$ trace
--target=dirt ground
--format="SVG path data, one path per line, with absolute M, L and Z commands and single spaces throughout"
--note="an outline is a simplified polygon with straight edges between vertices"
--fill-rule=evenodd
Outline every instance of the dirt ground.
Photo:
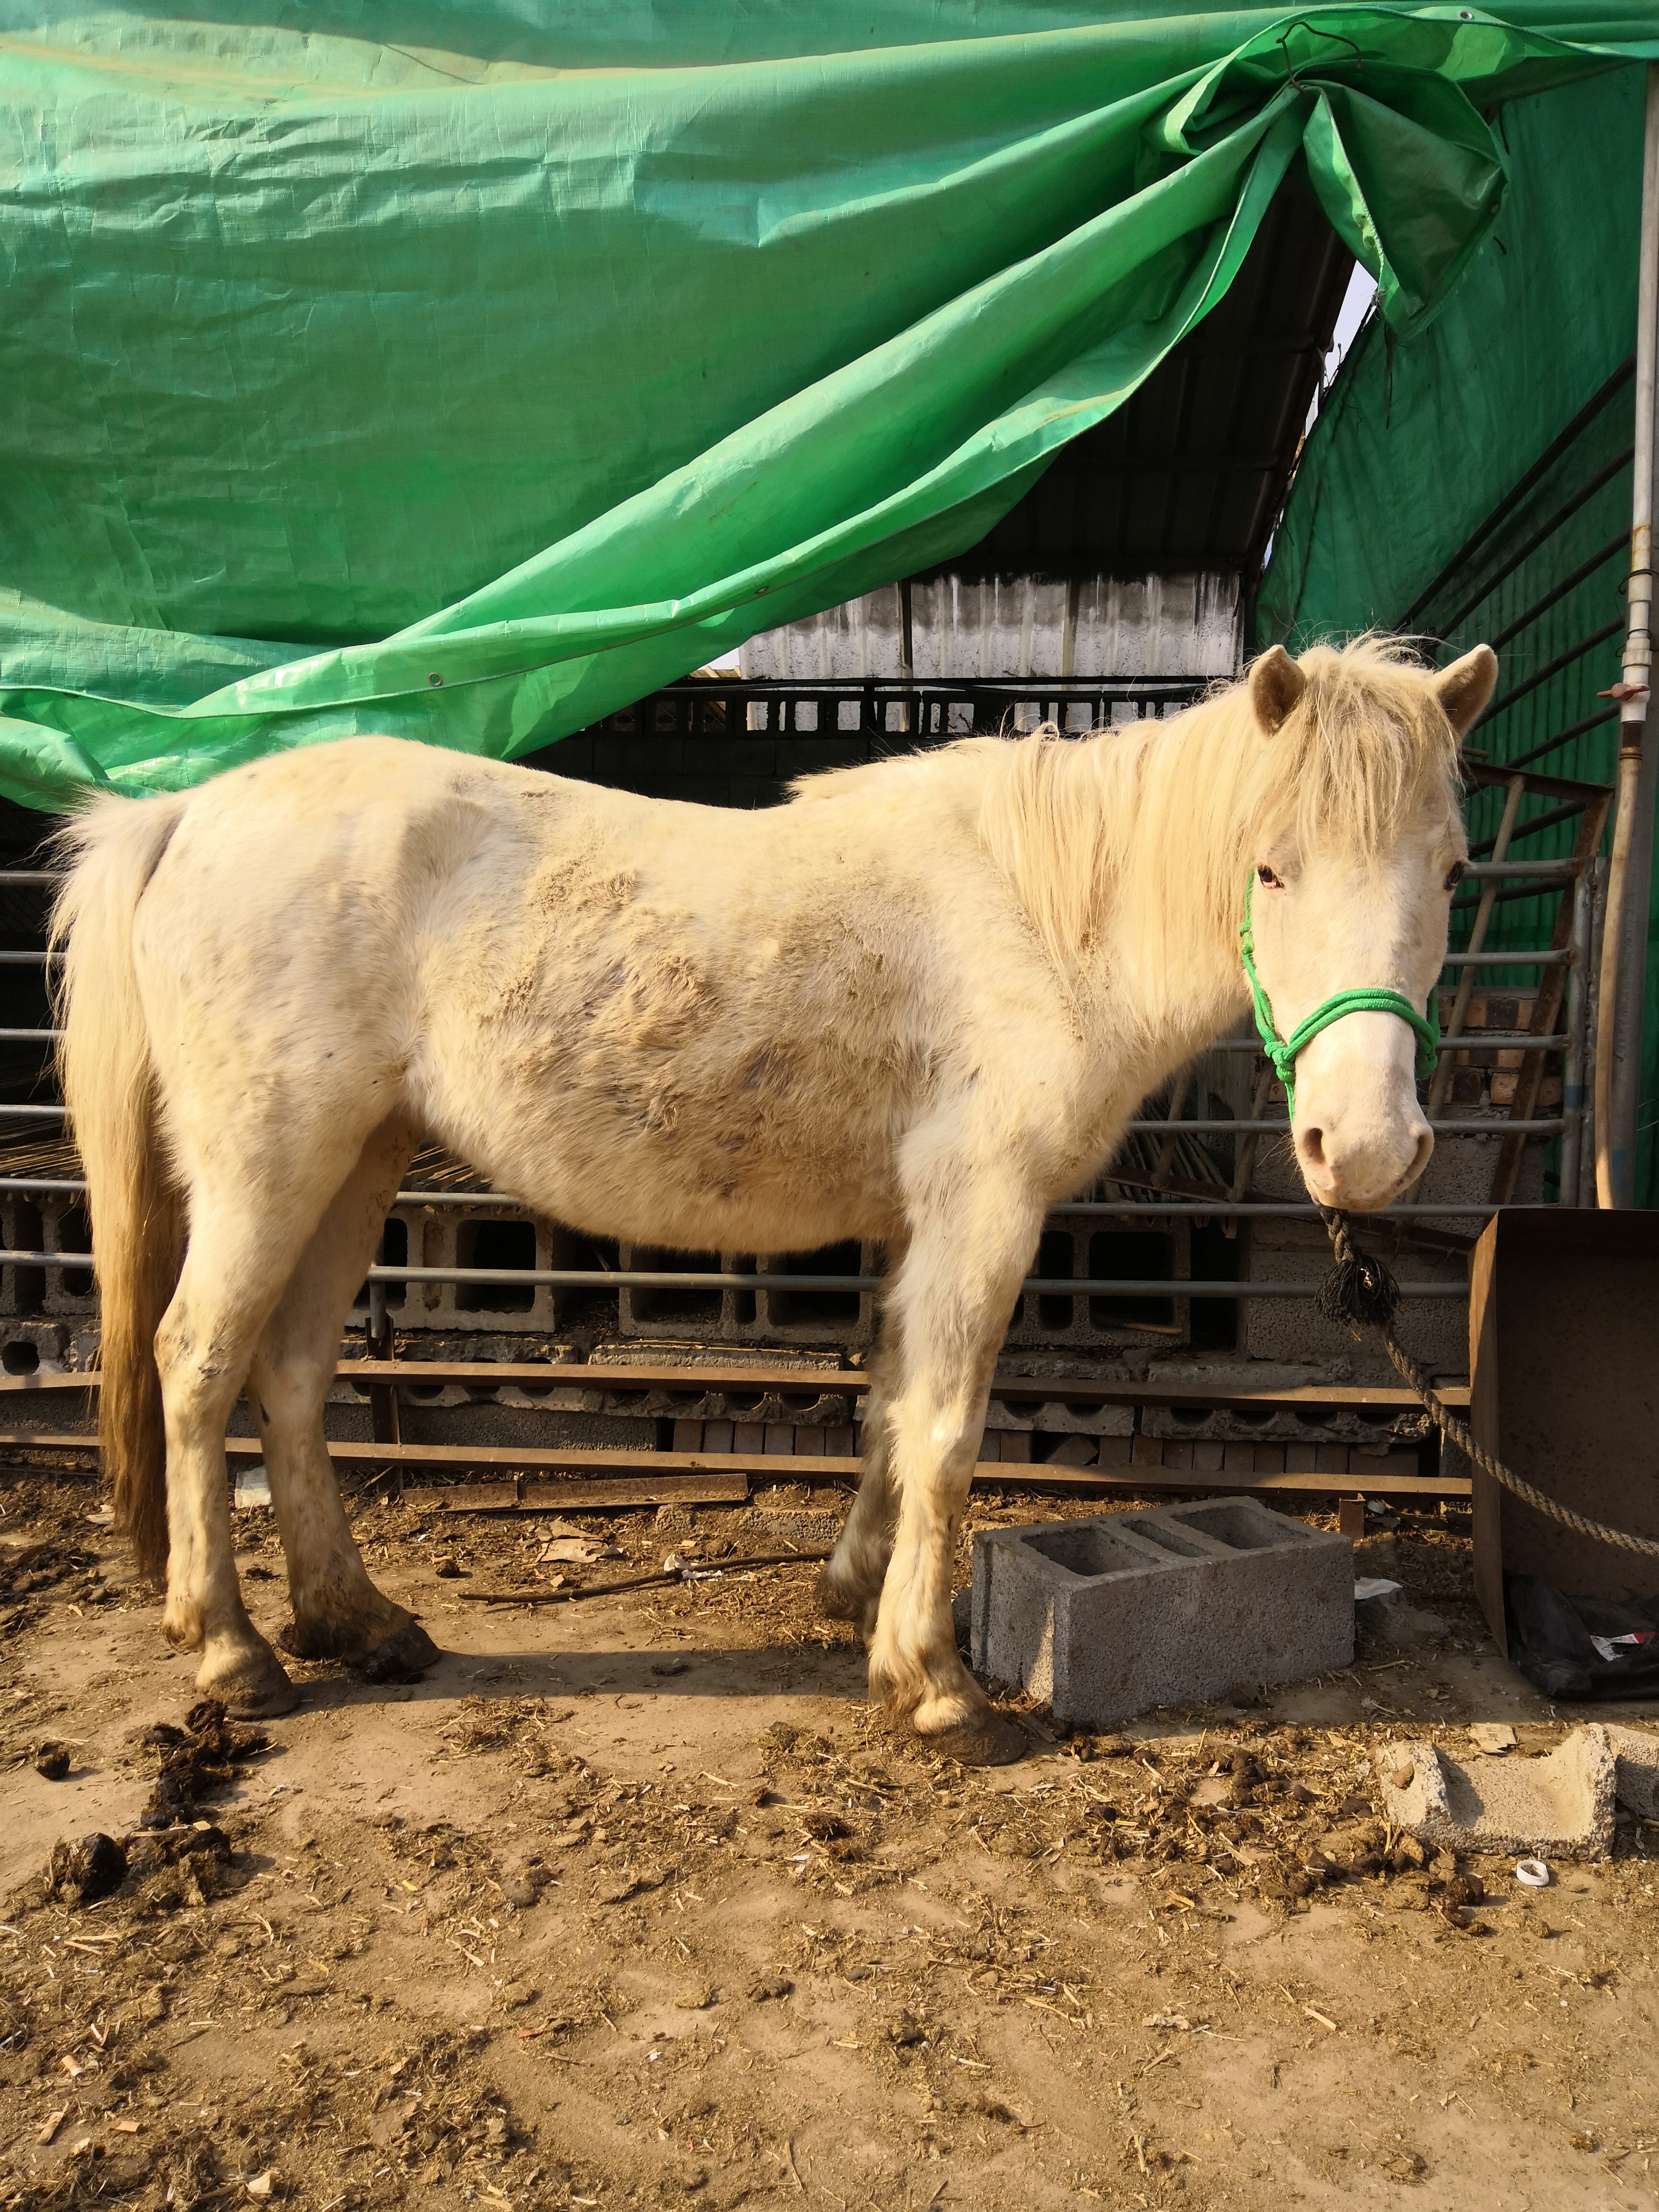
M 639 1514 L 582 1528 L 609 1555 L 558 1560 L 546 1522 L 443 1522 L 361 1498 L 354 1516 L 372 1572 L 422 1616 L 447 1656 L 418 1685 L 372 1687 L 328 1665 L 295 1666 L 301 1706 L 259 1731 L 222 1733 L 192 1708 L 191 1665 L 161 1644 L 155 1598 L 134 1585 L 91 1480 L 0 1473 L 0 2205 L 303 2203 L 317 2212 L 409 2203 L 498 2208 L 819 2203 L 830 2208 L 1386 2205 L 1576 2212 L 1653 2201 L 1658 1830 L 1621 1824 L 1614 1858 L 1525 1893 L 1507 1862 L 1415 1865 L 1376 1816 L 1370 1758 L 1380 1740 L 1422 1733 L 1467 1753 L 1471 1720 L 1516 1723 L 1521 1756 L 1552 1746 L 1579 1713 L 1551 1711 L 1494 1654 L 1470 1599 L 1468 1535 L 1427 1516 L 1366 1548 L 1446 1629 L 1407 1650 L 1364 1648 L 1350 1672 L 1202 1711 L 1152 1714 L 1118 1739 L 1054 1741 L 1036 1714 L 1031 1758 L 994 1773 L 963 1772 L 888 1738 L 862 1703 L 862 1661 L 849 1632 L 816 1616 L 810 1565 L 745 1571 L 743 1559 L 822 1534 L 821 1522 L 741 1510 L 700 1513 L 690 1540 Z M 712 1579 L 573 1604 L 488 1606 L 477 1591 L 596 1584 L 650 1571 L 672 1548 L 720 1566 Z M 128 1874 L 112 1895 L 71 1902 L 84 1859 L 50 1893 L 52 1849 L 97 1832 L 131 1842 Z M 247 1595 L 266 1634 L 285 1617 L 280 1554 L 267 1513 L 237 1516 Z M 975 1499 L 977 1522 L 1033 1519 L 1059 1508 Z M 167 1759 L 172 1826 L 140 1829 Z M 49 1780 L 33 1761 L 55 1741 L 69 1771 Z

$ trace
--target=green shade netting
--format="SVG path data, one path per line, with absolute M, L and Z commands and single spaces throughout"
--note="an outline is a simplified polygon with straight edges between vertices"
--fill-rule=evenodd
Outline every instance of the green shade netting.
M 91 782 L 133 792 L 184 785 L 272 749 L 375 728 L 503 758 L 541 746 L 768 628 L 963 550 L 1010 506 L 1061 445 L 1117 407 L 1227 288 L 1278 185 L 1295 165 L 1378 281 L 1393 328 L 1424 328 L 1454 289 L 1504 206 L 1507 156 L 1489 118 L 1500 104 L 1659 50 L 1659 21 L 1635 0 L 1513 0 L 1501 20 L 1478 9 L 1339 6 L 1187 15 L 1166 8 L 906 0 L 864 12 L 802 0 L 646 0 L 216 8 L 191 15 L 0 3 L 0 792 L 52 807 Z

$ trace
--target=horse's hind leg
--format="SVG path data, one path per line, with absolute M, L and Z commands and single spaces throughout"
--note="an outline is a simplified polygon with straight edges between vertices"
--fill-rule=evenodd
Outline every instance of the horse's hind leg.
M 201 1651 L 197 1687 L 244 1713 L 285 1711 L 294 1701 L 294 1688 L 272 1650 L 251 1624 L 242 1600 L 231 1539 L 224 1425 L 246 1376 L 254 1345 L 325 1202 L 332 1176 L 319 1155 L 302 1177 L 290 1162 L 284 1189 L 261 1188 L 255 1176 L 191 1176 L 189 1243 L 175 1291 L 155 1334 L 155 1351 L 166 1425 L 169 1557 L 162 1632 L 175 1648 Z
M 411 1615 L 378 1590 L 368 1576 L 347 1522 L 325 1438 L 324 1407 L 337 1361 L 341 1331 L 356 1291 L 363 1278 L 403 1173 L 416 1149 L 415 1132 L 395 1118 L 371 1134 L 354 1170 L 333 1200 L 258 1340 L 248 1375 L 249 1398 L 261 1439 L 288 1569 L 294 1620 L 281 1641 L 296 1657 L 343 1659 L 377 1680 L 407 1679 L 436 1659 L 438 1650 Z
M 892 1548 L 897 1503 L 891 1480 L 888 1408 L 899 1377 L 899 1352 L 889 1323 L 884 1321 L 881 1341 L 867 1370 L 871 1380 L 863 1410 L 863 1449 L 859 1488 L 834 1553 L 821 1573 L 818 1594 L 821 1609 L 831 1618 L 855 1622 L 867 1644 L 875 1632 L 881 1592 Z

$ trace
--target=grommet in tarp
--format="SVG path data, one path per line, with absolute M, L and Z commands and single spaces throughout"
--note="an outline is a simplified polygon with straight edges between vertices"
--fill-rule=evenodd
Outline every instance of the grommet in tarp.
M 441 674 L 437 672 L 433 672 L 428 675 L 428 682 L 429 685 L 434 687 L 441 686 L 443 680 Z
M 1515 1869 L 1515 1879 L 1522 1886 L 1532 1888 L 1542 1888 L 1550 1886 L 1551 1874 L 1547 1863 L 1534 1857 L 1518 1860 Z

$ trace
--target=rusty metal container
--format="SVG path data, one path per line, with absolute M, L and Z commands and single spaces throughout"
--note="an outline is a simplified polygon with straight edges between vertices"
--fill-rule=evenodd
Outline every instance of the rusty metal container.
M 1470 1300 L 1471 1429 L 1482 1446 L 1555 1500 L 1616 1528 L 1659 1540 L 1659 1213 L 1536 1206 L 1498 1213 L 1483 1233 L 1473 1257 Z M 1477 1470 L 1472 1470 L 1476 1590 L 1498 1647 L 1510 1656 L 1503 1589 L 1505 1573 L 1535 1574 L 1573 1598 L 1626 1599 L 1659 1583 L 1656 1562 L 1574 1534 L 1518 1501 Z

